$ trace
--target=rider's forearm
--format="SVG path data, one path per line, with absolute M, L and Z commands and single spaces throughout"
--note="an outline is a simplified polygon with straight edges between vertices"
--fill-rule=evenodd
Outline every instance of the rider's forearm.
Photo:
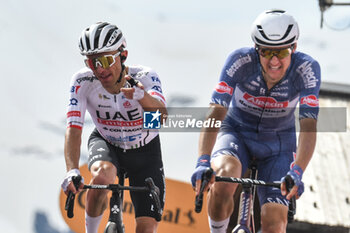
M 145 111 L 155 111 L 159 110 L 160 113 L 162 113 L 162 119 L 161 123 L 166 118 L 167 114 L 167 110 L 164 103 L 157 99 L 152 97 L 152 96 L 145 91 L 144 96 L 143 98 L 139 100 L 140 105 L 142 106 Z
M 313 155 L 316 144 L 316 139 L 317 135 L 316 128 L 316 120 L 312 119 L 302 119 L 300 123 L 300 132 L 298 142 L 298 146 L 296 155 L 296 159 L 295 163 L 301 167 L 304 172 L 311 159 Z
M 82 131 L 83 130 L 72 127 L 68 128 L 67 127 L 65 138 L 65 144 L 64 151 L 67 171 L 68 171 L 75 168 L 79 169 L 80 148 L 81 144 L 81 137 Z
M 204 154 L 211 155 L 213 147 L 214 147 L 219 129 L 220 128 L 202 128 L 199 139 L 199 146 L 198 150 L 199 156 L 203 155 Z M 215 104 L 211 104 L 209 110 L 208 114 L 206 119 L 212 118 L 213 119 L 222 121 L 225 118 L 227 111 L 224 107 Z

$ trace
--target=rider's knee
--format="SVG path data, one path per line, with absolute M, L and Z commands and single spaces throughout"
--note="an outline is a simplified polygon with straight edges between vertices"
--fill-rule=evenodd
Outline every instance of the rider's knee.
M 154 218 L 148 217 L 138 217 L 136 220 L 136 233 L 155 233 L 157 229 L 158 224 L 156 220 Z
M 231 155 L 222 155 L 213 159 L 211 164 L 214 170 L 218 176 L 223 176 L 240 177 L 242 168 L 240 161 L 235 157 Z
M 268 204 L 268 209 L 267 206 L 263 207 L 261 213 L 261 224 L 262 232 L 280 233 L 284 233 L 286 232 L 287 222 L 287 218 L 286 213 L 287 211 L 285 206 L 277 204 Z
M 210 190 L 210 195 L 217 197 L 228 198 L 228 197 L 232 197 L 238 185 L 237 184 L 221 182 L 218 182 L 213 184 Z
M 107 184 L 114 183 L 116 175 L 116 169 L 114 165 L 112 163 L 104 161 L 98 161 L 93 164 L 91 168 L 91 173 L 93 177 L 92 179 L 92 183 L 95 184 Z

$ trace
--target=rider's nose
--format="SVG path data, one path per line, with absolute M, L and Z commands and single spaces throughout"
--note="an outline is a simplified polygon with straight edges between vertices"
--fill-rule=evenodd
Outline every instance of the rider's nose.
M 270 59 L 270 63 L 275 64 L 279 63 L 281 61 L 279 59 L 276 55 L 274 56 Z
M 97 66 L 97 69 L 96 67 L 95 72 L 99 74 L 103 73 L 105 69 L 101 66 Z

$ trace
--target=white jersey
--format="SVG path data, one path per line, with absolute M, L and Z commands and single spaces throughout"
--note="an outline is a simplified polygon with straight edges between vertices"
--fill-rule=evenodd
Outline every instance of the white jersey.
M 127 99 L 123 93 L 115 94 L 111 94 L 105 90 L 98 79 L 96 78 L 91 70 L 87 68 L 83 68 L 73 76 L 71 81 L 70 100 L 67 113 L 67 127 L 74 127 L 82 129 L 86 110 L 88 110 L 97 129 L 103 138 L 113 145 L 125 149 L 134 149 L 145 145 L 158 135 L 158 131 L 153 129 L 150 131 L 143 128 L 143 109 L 137 100 L 133 100 Z M 133 66 L 129 67 L 128 74 L 142 83 L 146 92 L 155 98 L 166 104 L 162 91 L 160 79 L 156 73 L 150 68 L 142 66 Z

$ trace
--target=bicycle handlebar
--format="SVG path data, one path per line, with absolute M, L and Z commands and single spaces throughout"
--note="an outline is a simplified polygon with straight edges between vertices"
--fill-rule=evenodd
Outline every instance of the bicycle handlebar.
M 272 182 L 274 183 L 266 182 L 261 180 L 257 180 L 248 178 L 240 178 L 230 177 L 216 176 L 215 179 L 215 181 L 222 182 L 241 183 L 239 184 L 246 185 L 251 185 L 266 186 L 278 188 L 280 188 L 281 182 Z
M 155 209 L 157 214 L 156 219 L 158 222 L 161 218 L 162 213 L 160 201 L 159 196 L 160 192 L 158 187 L 154 184 L 153 179 L 149 177 L 145 179 L 145 186 L 142 187 L 124 186 L 118 184 L 98 185 L 84 185 L 83 189 L 107 189 L 113 191 L 127 190 L 131 191 L 142 192 L 149 192 L 153 201 L 155 205 Z M 67 217 L 69 218 L 73 218 L 74 216 L 74 204 L 75 194 L 74 194 L 70 191 L 68 195 L 66 200 L 65 209 L 67 212 Z M 81 176 L 76 176 L 71 178 L 77 190 L 81 181 Z
M 215 181 L 218 182 L 223 182 L 238 183 L 244 185 L 251 185 L 266 186 L 278 188 L 280 189 L 281 183 L 282 182 L 266 182 L 261 180 L 257 180 L 248 178 L 237 178 L 233 177 L 215 176 Z M 195 212 L 200 213 L 202 208 L 203 200 L 203 194 L 205 186 L 209 183 L 210 180 L 213 173 L 213 172 L 212 168 L 208 168 L 203 174 L 202 177 L 202 181 L 199 193 L 196 197 L 195 202 Z M 288 218 L 288 222 L 290 223 L 294 220 L 294 216 L 296 212 L 296 199 L 294 195 L 289 201 Z M 294 184 L 294 182 L 292 178 L 288 175 L 287 175 L 285 179 L 286 183 L 286 188 L 288 192 L 293 188 Z

